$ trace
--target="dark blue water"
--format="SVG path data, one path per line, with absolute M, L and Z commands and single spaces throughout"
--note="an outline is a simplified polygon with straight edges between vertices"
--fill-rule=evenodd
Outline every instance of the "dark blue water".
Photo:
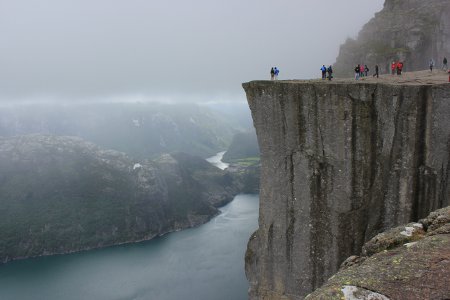
M 244 272 L 244 255 L 248 238 L 257 227 L 258 209 L 258 195 L 238 195 L 233 202 L 222 208 L 222 214 L 200 227 L 169 234 L 163 237 L 146 242 L 72 254 L 19 261 L 0 266 L 0 300 L 18 299 L 49 300 L 94 299 L 98 300 L 131 299 L 178 300 L 184 299 L 201 300 L 246 300 L 248 286 Z

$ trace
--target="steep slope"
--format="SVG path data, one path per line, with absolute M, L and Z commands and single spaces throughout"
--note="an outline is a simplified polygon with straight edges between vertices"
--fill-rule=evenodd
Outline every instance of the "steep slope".
M 429 60 L 434 59 L 438 67 L 442 67 L 442 61 L 444 57 L 450 58 L 450 2 L 446 0 L 386 0 L 384 7 L 374 18 L 363 27 L 356 40 L 349 39 L 341 47 L 334 69 L 337 76 L 351 76 L 355 65 L 359 63 L 367 64 L 371 68 L 378 64 L 382 73 L 389 73 L 389 64 L 393 61 L 404 61 L 406 71 L 413 71 L 427 69 Z
M 449 176 L 450 172 L 450 84 L 420 84 L 420 77 L 405 83 L 396 77 L 377 84 L 376 80 L 363 82 L 342 81 L 325 83 L 318 81 L 257 81 L 244 84 L 261 151 L 261 183 L 259 229 L 250 239 L 246 256 L 246 273 L 251 285 L 250 299 L 302 299 L 305 295 L 321 285 L 336 271 L 343 260 L 351 255 L 359 254 L 364 243 L 380 231 L 424 217 L 431 211 L 449 204 L 450 196 Z
M 20 258 L 76 251 L 148 239 L 175 230 L 198 225 L 208 220 L 218 212 L 217 207 L 231 200 L 237 192 L 235 184 L 227 173 L 211 166 L 201 159 L 179 154 L 170 158 L 173 168 L 169 169 L 167 164 L 133 160 L 124 154 L 116 151 L 102 149 L 79 138 L 35 135 L 0 139 L 0 262 Z M 221 185 L 212 183 L 219 180 Z

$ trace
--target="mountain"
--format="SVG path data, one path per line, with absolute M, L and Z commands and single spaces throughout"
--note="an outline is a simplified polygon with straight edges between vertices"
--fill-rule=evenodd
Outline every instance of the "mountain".
M 251 130 L 253 131 L 239 132 L 234 135 L 230 145 L 227 150 L 223 157 L 223 161 L 229 162 L 252 157 L 259 157 L 260 154 L 255 130 Z
M 102 103 L 97 104 L 49 104 L 19 105 L 4 107 L 0 110 L 0 136 L 7 137 L 30 134 L 44 134 L 64 136 L 77 136 L 106 148 L 124 152 L 133 157 L 142 159 L 149 158 L 155 158 L 164 153 L 180 151 L 206 158 L 226 149 L 236 131 L 226 119 L 206 108 L 193 104 L 125 103 Z
M 104 149 L 76 137 L 29 135 L 9 138 L 0 138 L 0 261 L 6 262 L 13 259 L 70 252 L 150 239 L 171 231 L 198 225 L 205 222 L 218 213 L 218 207 L 230 201 L 239 189 L 229 173 L 213 167 L 202 159 L 181 153 L 163 156 L 156 162 L 132 159 L 124 153 Z
M 334 70 L 337 76 L 352 76 L 355 65 L 360 63 L 367 64 L 373 71 L 375 63 L 379 65 L 381 73 L 389 73 L 391 61 L 404 61 L 406 71 L 426 70 L 430 59 L 434 59 L 438 68 L 440 68 L 444 57 L 450 58 L 450 2 L 446 0 L 429 0 L 425 1 L 419 0 L 386 0 L 383 9 L 376 14 L 374 18 L 367 23 L 360 32 L 356 40 L 350 38 L 341 46 L 339 55 L 334 66 Z

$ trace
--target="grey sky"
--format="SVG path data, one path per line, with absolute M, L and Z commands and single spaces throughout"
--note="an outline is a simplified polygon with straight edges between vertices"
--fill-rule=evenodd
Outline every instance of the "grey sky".
M 334 63 L 340 45 L 347 37 L 354 37 L 360 29 L 382 6 L 384 0 L 271 0 L 104 0 L 0 0 L 0 101 L 18 101 L 38 99 L 76 100 L 111 99 L 137 100 L 141 99 L 196 100 L 242 100 L 244 96 L 240 83 L 255 79 L 267 79 L 271 65 L 281 68 L 280 79 L 318 77 L 320 65 Z

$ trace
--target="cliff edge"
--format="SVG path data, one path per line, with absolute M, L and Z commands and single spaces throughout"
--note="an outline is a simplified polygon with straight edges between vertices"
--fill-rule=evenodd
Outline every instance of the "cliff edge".
M 243 84 L 252 114 L 261 152 L 261 180 L 259 228 L 250 239 L 246 256 L 246 273 L 250 283 L 249 299 L 301 299 L 324 283 L 347 257 L 361 254 L 362 245 L 381 231 L 425 217 L 432 211 L 449 204 L 450 138 L 450 86 L 444 73 L 425 80 L 425 73 L 412 73 L 402 77 L 385 77 L 379 80 L 369 79 L 362 81 L 341 80 L 333 82 L 311 81 L 255 81 Z

